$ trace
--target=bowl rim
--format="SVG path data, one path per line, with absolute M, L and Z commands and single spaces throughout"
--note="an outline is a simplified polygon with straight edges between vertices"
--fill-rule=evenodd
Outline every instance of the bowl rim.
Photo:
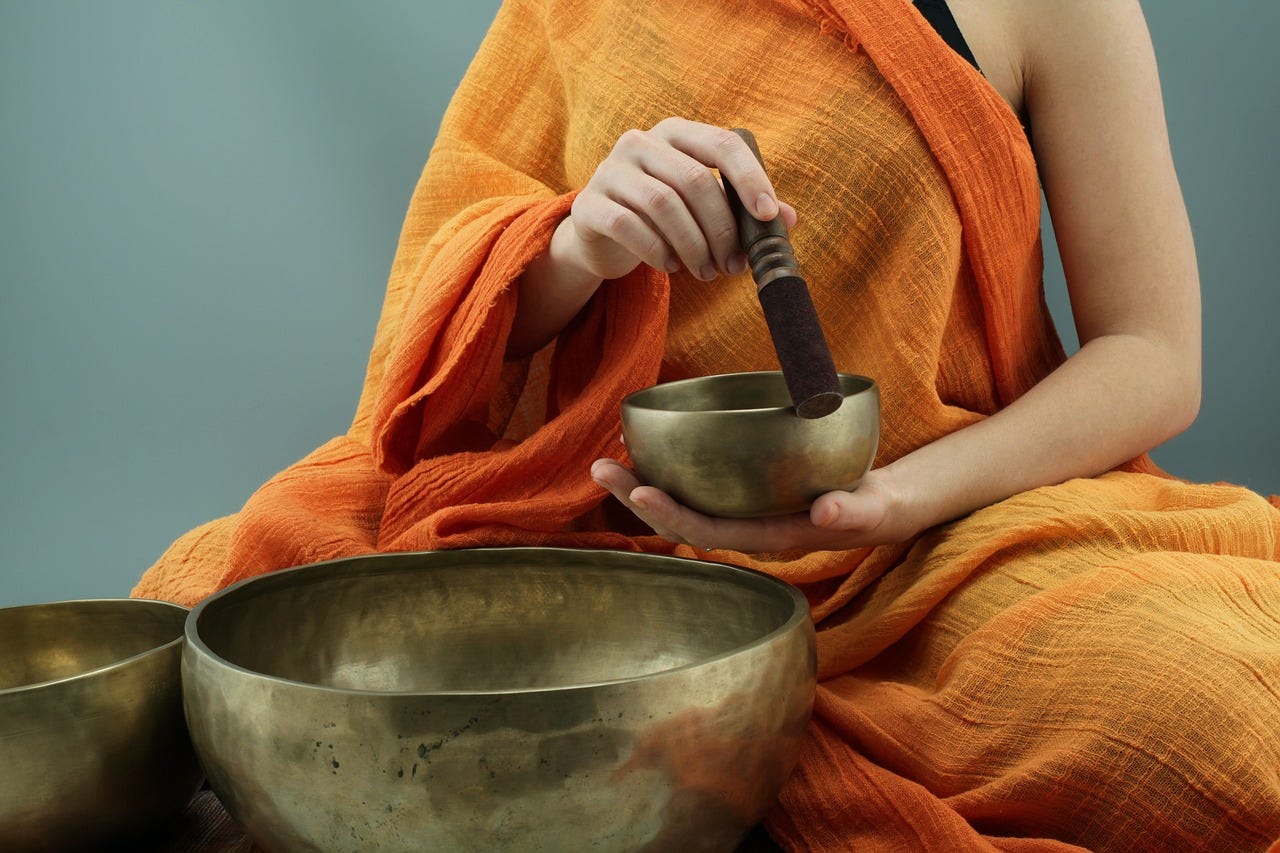
M 684 385 L 744 377 L 760 377 L 765 376 L 783 378 L 781 370 L 768 371 L 751 371 L 690 377 L 661 383 L 636 390 L 626 395 L 621 402 L 622 409 L 632 409 L 650 412 L 667 412 L 675 414 L 691 414 L 702 415 L 785 412 L 795 410 L 793 405 L 772 406 L 749 408 L 683 410 L 657 407 L 644 402 L 644 398 L 660 390 L 675 388 Z M 879 385 L 875 379 L 861 374 L 838 372 L 837 377 L 842 382 L 847 379 L 858 380 L 866 385 L 853 392 L 842 395 L 845 400 L 872 392 L 878 392 Z
M 397 698 L 420 697 L 485 697 L 533 695 L 595 690 L 671 675 L 712 664 L 766 645 L 781 635 L 794 631 L 801 621 L 812 624 L 808 600 L 798 588 L 772 575 L 732 564 L 650 552 L 609 549 L 529 546 L 493 546 L 489 547 L 397 552 L 380 552 L 344 557 L 286 568 L 243 579 L 205 598 L 189 611 L 184 627 L 187 653 L 205 657 L 229 670 L 271 683 L 329 694 Z M 512 552 L 535 552 L 541 554 L 568 554 L 579 555 L 597 553 L 640 560 L 677 561 L 696 574 L 720 573 L 727 570 L 752 584 L 773 586 L 790 598 L 793 606 L 791 614 L 772 631 L 716 655 L 678 666 L 630 677 L 532 688 L 470 690 L 374 690 L 317 684 L 260 672 L 230 661 L 213 651 L 199 635 L 199 621 L 207 606 L 222 600 L 238 589 L 258 582 L 283 584 L 294 573 L 317 573 L 325 567 L 381 558 L 405 558 L 465 553 L 479 555 Z M 188 682 L 184 655 L 184 691 Z
M 72 675 L 0 689 L 0 699 L 25 692 L 56 687 L 72 682 L 102 675 L 116 670 L 120 670 L 144 658 L 162 653 L 185 640 L 185 616 L 183 626 L 173 639 L 124 658 Z M 0 612 L 68 605 L 127 604 L 164 605 L 189 615 L 190 609 L 176 603 L 159 599 L 124 597 L 72 599 L 13 606 L 0 608 Z

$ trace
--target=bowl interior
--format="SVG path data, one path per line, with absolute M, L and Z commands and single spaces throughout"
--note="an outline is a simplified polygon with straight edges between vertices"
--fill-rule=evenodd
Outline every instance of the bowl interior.
M 180 639 L 187 612 L 184 608 L 162 601 L 119 599 L 112 600 L 71 601 L 0 609 L 0 635 L 3 639 L 3 652 L 0 656 L 0 690 L 19 688 L 72 677 L 118 663 Z
M 395 692 L 481 692 L 555 689 L 629 679 L 710 660 L 754 644 L 798 618 L 807 618 L 802 595 L 778 580 L 729 566 L 640 554 L 552 549 L 479 549 L 421 554 L 381 555 L 301 568 L 253 579 L 220 594 L 196 609 L 194 642 L 237 667 L 287 680 L 337 688 Z
M 792 409 L 792 402 L 781 371 L 766 371 L 706 376 L 670 382 L 643 389 L 628 396 L 624 401 L 624 406 L 640 409 L 674 412 L 698 412 L 768 410 Z M 870 390 L 876 384 L 867 377 L 850 374 L 839 374 L 842 395 L 849 397 Z

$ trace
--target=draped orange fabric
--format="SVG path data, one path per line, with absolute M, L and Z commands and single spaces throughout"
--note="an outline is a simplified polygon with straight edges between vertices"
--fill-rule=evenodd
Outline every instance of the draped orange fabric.
M 634 531 L 586 473 L 595 457 L 621 455 L 618 403 L 629 390 L 690 375 L 777 368 L 750 280 L 704 282 L 645 269 L 606 285 L 551 347 L 517 364 L 502 359 L 519 277 L 620 134 L 672 115 L 754 130 L 780 194 L 801 213 L 794 242 L 840 370 L 876 376 L 885 401 L 880 465 L 1012 402 L 1065 358 L 1042 300 L 1038 184 L 1033 156 L 1016 118 L 983 78 L 947 48 L 907 0 L 668 0 L 507 0 L 451 105 L 406 217 L 353 427 L 265 484 L 238 513 L 186 534 L 143 577 L 134 593 L 190 604 L 238 579 L 293 565 L 369 552 L 497 545 L 545 545 L 661 551 L 752 566 L 803 588 L 819 629 L 820 687 L 804 755 L 767 826 L 789 850 L 1266 849 L 1280 826 L 1280 510 L 1238 486 L 1187 484 L 1161 474 L 1145 457 L 1105 476 L 1032 490 L 898 546 L 847 552 L 709 555 Z

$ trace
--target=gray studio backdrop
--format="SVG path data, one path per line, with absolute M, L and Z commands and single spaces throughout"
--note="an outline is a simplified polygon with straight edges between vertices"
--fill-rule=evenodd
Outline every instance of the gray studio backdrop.
M 447 102 L 499 2 L 239 0 L 199 4 L 133 0 L 0 0 L 0 606 L 64 598 L 122 595 L 174 537 L 204 520 L 234 511 L 267 477 L 346 428 L 353 411 L 402 214 Z M 1146 6 L 1162 68 L 1175 154 L 1199 243 L 1206 321 L 1206 395 L 1198 424 L 1154 455 L 1172 472 L 1191 479 L 1237 481 L 1264 492 L 1279 491 L 1280 351 L 1274 327 L 1280 312 L 1280 171 L 1275 154 L 1280 63 L 1271 41 L 1280 27 L 1280 5 L 1264 0 L 1203 3 L 1163 0 Z M 1062 286 L 1052 253 L 1047 288 L 1069 339 Z

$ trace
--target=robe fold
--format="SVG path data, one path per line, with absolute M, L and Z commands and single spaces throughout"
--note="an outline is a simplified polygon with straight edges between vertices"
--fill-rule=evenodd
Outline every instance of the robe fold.
M 1017 118 L 982 76 L 947 47 L 907 0 L 667 0 L 507 0 L 450 105 L 406 217 L 352 428 L 270 480 L 235 514 L 187 533 L 141 579 L 134 594 L 191 604 L 237 580 L 285 567 L 371 552 L 518 544 L 644 550 L 733 563 L 772 573 L 805 591 L 818 629 L 820 687 L 803 755 L 766 826 L 786 849 L 832 851 L 1265 850 L 1280 832 L 1280 509 L 1243 487 L 1186 483 L 1161 473 L 1145 456 L 1102 476 L 1031 490 L 895 546 L 844 552 L 757 554 L 700 551 L 632 531 L 587 474 L 594 458 L 621 457 L 619 400 L 657 381 L 778 367 L 749 275 L 706 283 L 645 268 L 606 284 L 550 346 L 518 362 L 503 358 L 521 276 L 621 133 L 671 115 L 754 131 L 778 191 L 801 215 L 792 239 L 840 370 L 876 377 L 885 403 L 878 466 L 998 411 L 1065 359 L 1042 296 L 1039 186 L 1033 154 Z

